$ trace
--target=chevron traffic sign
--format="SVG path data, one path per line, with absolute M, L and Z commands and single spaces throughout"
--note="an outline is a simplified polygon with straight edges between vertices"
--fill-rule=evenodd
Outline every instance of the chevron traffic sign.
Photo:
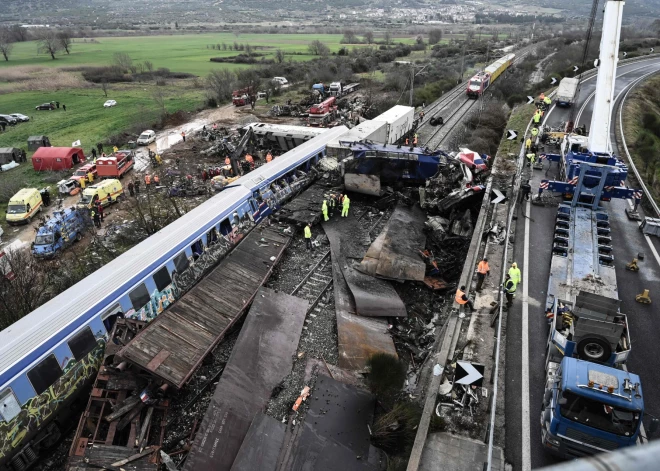
M 492 202 L 492 204 L 498 204 L 505 200 L 506 198 L 504 194 L 499 190 L 495 188 L 492 189 L 493 193 L 495 193 L 496 197 Z
M 557 79 L 553 77 L 551 80 L 551 85 L 555 85 L 557 83 Z
M 624 57 L 627 56 L 627 52 L 623 51 L 625 52 L 622 53 Z
M 577 72 L 579 69 L 579 67 L 578 66 L 574 66 L 573 68 L 573 72 Z
M 457 366 L 456 368 L 454 382 L 458 384 L 471 385 L 481 387 L 483 382 L 483 377 L 485 370 L 485 365 L 473 364 L 466 361 L 457 361 Z
M 516 131 L 512 130 L 508 130 L 507 139 L 508 140 L 514 140 L 516 139 L 518 134 Z
M 531 96 L 527 96 L 528 101 L 527 104 L 530 104 L 534 102 L 534 98 Z

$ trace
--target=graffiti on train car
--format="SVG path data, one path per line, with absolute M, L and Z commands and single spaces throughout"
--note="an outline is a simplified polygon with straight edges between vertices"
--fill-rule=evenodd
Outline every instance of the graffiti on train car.
M 85 358 L 77 362 L 73 359 L 69 360 L 63 370 L 63 375 L 52 385 L 41 394 L 31 399 L 23 405 L 18 415 L 8 422 L 0 422 L 0 459 L 4 459 L 19 447 L 25 438 L 40 430 L 48 419 L 53 416 L 67 399 L 79 393 L 83 386 L 94 378 L 100 366 L 106 342 L 100 331 L 97 335 L 97 345 L 89 352 Z
M 152 294 L 149 302 L 138 311 L 132 309 L 127 312 L 124 317 L 128 318 L 148 322 L 156 317 L 178 299 L 178 290 L 175 282 L 173 282 L 161 291 L 155 290 Z

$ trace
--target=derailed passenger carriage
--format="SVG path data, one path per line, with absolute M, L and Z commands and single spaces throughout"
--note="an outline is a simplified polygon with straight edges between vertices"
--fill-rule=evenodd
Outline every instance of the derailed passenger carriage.
M 0 333 L 0 470 L 22 470 L 36 462 L 40 452 L 55 443 L 63 431 L 72 425 L 70 418 L 74 404 L 94 380 L 102 358 L 109 331 L 119 317 L 149 322 L 178 299 L 239 241 L 254 225 L 277 209 L 279 205 L 309 183 L 313 165 L 324 156 L 326 143 L 346 133 L 347 129 L 342 126 L 328 131 L 235 181 L 224 190 L 23 318 Z

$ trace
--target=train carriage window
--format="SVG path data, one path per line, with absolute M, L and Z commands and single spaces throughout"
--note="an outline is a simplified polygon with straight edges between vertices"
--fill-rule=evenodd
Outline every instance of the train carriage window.
M 197 241 L 193 243 L 190 247 L 192 251 L 193 255 L 193 257 L 195 260 L 200 256 L 201 256 L 204 250 L 204 247 L 201 239 L 198 239 Z
M 107 332 L 110 332 L 115 323 L 117 318 L 123 317 L 123 308 L 118 304 L 116 304 L 107 310 L 101 315 L 101 319 L 103 322 Z
M 7 388 L 0 393 L 0 420 L 4 420 L 6 422 L 10 421 L 20 413 L 21 409 L 20 405 L 18 401 L 11 388 Z
M 185 253 L 186 252 L 182 252 L 173 259 L 174 264 L 176 269 L 176 272 L 180 274 L 184 272 L 189 266 L 189 262 L 188 258 Z
M 129 297 L 131 301 L 133 307 L 136 311 L 140 309 L 144 306 L 150 301 L 150 297 L 147 289 L 144 283 L 142 283 L 139 285 L 129 293 Z
M 231 233 L 232 231 L 232 227 L 230 223 L 228 218 L 226 218 L 222 220 L 220 224 L 220 228 L 221 234 L 225 236 Z M 251 204 L 255 205 L 254 204 L 253 200 L 250 200 Z
M 76 361 L 82 360 L 89 352 L 93 350 L 97 343 L 96 339 L 90 327 L 86 327 L 78 333 L 70 340 L 67 343 Z
M 51 354 L 43 360 L 35 367 L 28 372 L 27 375 L 30 382 L 35 390 L 37 395 L 39 395 L 48 389 L 52 385 L 62 376 L 63 372 L 54 354 Z
M 163 266 L 163 267 L 154 273 L 153 278 L 156 285 L 158 291 L 162 291 L 170 285 L 172 280 L 167 267 Z

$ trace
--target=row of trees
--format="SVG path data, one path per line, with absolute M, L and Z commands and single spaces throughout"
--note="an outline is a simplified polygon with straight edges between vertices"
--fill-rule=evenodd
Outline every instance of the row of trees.
M 57 54 L 64 50 L 69 55 L 72 45 L 72 33 L 68 30 L 57 31 L 49 29 L 43 29 L 36 33 L 38 52 L 50 55 L 53 60 Z M 6 61 L 9 61 L 15 43 L 22 41 L 16 38 L 29 37 L 21 35 L 25 28 L 17 27 L 2 27 L 0 30 L 0 52 Z

